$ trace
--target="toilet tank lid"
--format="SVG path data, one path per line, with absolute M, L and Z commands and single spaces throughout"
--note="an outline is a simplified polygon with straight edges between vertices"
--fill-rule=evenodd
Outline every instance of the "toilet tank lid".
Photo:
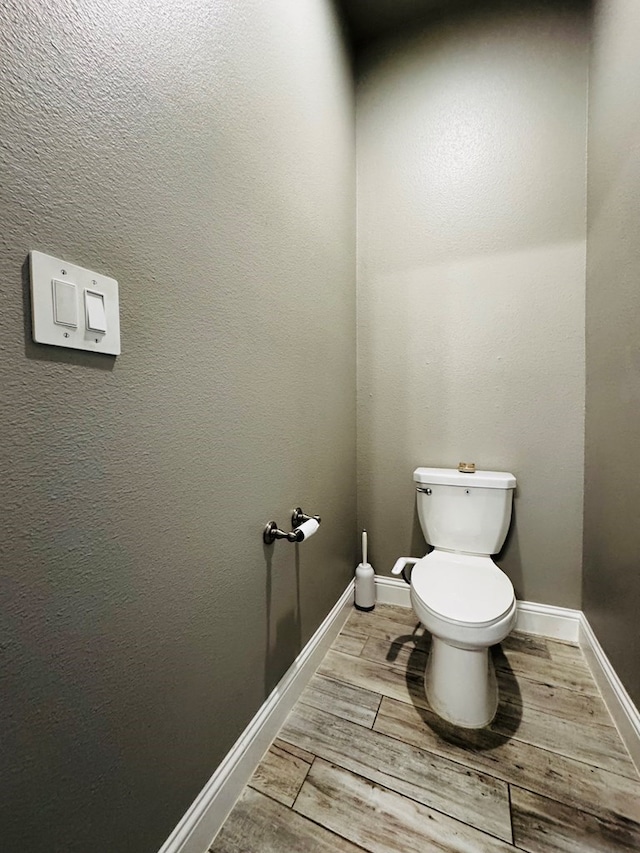
M 468 487 L 475 487 L 501 489 L 513 489 L 516 485 L 516 479 L 513 474 L 506 472 L 483 471 L 479 470 L 474 473 L 463 473 L 455 469 L 417 467 L 414 472 L 413 478 L 416 483 L 428 485 L 449 485 Z

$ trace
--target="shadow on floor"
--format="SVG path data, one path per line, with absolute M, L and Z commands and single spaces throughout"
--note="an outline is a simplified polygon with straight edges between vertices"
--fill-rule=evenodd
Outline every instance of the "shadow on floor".
M 428 633 L 418 623 L 412 634 L 400 636 L 394 639 L 387 654 L 387 660 L 394 661 L 403 647 L 409 646 L 410 652 L 406 667 L 406 681 L 409 694 L 416 709 L 426 726 L 442 740 L 460 747 L 474 751 L 489 751 L 503 745 L 516 734 L 522 719 L 522 696 L 517 679 L 500 645 L 495 646 L 490 650 L 496 670 L 499 694 L 499 703 L 495 718 L 490 725 L 480 729 L 467 729 L 445 721 L 429 708 L 424 689 L 424 674 L 431 641 Z

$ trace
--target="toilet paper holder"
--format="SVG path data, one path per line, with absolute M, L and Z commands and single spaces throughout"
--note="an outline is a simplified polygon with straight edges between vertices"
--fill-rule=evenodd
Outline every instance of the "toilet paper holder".
M 263 540 L 265 544 L 269 545 L 274 543 L 276 539 L 286 539 L 290 542 L 301 542 L 308 538 L 316 532 L 321 521 L 319 516 L 310 516 L 305 514 L 299 506 L 293 510 L 292 515 L 291 522 L 294 529 L 288 533 L 279 529 L 277 523 L 273 521 L 268 522 L 263 531 Z

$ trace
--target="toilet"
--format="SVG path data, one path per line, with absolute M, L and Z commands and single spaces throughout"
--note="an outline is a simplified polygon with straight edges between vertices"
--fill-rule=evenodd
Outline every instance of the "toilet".
M 391 571 L 397 575 L 409 564 L 413 564 L 410 587 L 411 601 L 415 614 L 433 637 L 425 674 L 425 690 L 430 706 L 439 716 L 456 725 L 468 728 L 480 728 L 490 724 L 498 706 L 498 689 L 489 647 L 502 641 L 514 627 L 516 619 L 516 599 L 511 581 L 490 557 L 501 549 L 510 525 L 515 478 L 511 473 L 484 471 L 462 474 L 459 470 L 419 467 L 414 471 L 419 519 L 426 540 L 435 549 L 422 559 L 401 557 Z

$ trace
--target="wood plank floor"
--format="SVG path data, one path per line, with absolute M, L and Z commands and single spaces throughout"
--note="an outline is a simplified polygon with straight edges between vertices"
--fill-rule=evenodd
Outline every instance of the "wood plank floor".
M 323 853 L 327 851 L 369 851 L 373 853 L 488 853 L 521 849 L 530 853 L 611 853 L 640 850 L 640 779 L 606 709 L 578 646 L 515 633 L 493 650 L 501 702 L 492 725 L 472 732 L 447 724 L 432 712 L 424 694 L 423 677 L 430 639 L 409 609 L 379 605 L 370 613 L 353 611 L 211 846 L 210 853 Z

